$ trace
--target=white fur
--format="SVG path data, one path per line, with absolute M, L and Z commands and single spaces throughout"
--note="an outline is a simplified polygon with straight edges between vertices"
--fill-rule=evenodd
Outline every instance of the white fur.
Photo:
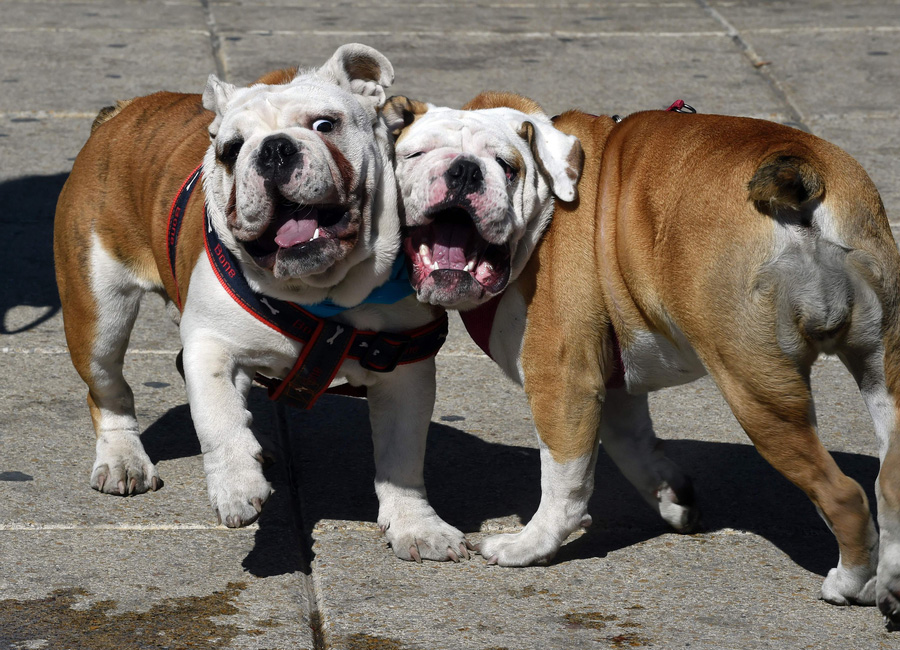
M 123 321 L 130 328 L 136 318 L 142 293 L 148 289 L 127 267 L 116 260 L 104 249 L 97 234 L 93 234 L 90 248 L 91 252 L 92 291 L 97 302 L 98 315 L 92 353 L 91 371 L 93 378 L 94 398 L 99 414 L 96 430 L 96 455 L 91 478 L 91 487 L 107 493 L 123 494 L 150 489 L 154 478 L 158 479 L 158 472 L 141 445 L 139 427 L 134 413 L 133 394 L 122 374 L 122 361 L 125 351 L 119 332 Z
M 628 345 L 622 348 L 621 353 L 625 369 L 625 382 L 629 391 L 635 393 L 646 392 L 690 382 L 707 374 L 706 369 L 682 333 L 675 326 L 670 326 L 671 337 L 666 337 L 657 332 L 641 331 L 632 331 Z
M 491 536 L 481 542 L 478 552 L 490 562 L 505 566 L 524 566 L 551 559 L 568 536 L 583 525 L 588 525 L 590 521 L 587 511 L 587 505 L 593 490 L 597 451 L 565 463 L 557 462 L 547 447 L 541 443 L 540 453 L 541 465 L 541 500 L 537 511 L 523 530 L 516 533 Z

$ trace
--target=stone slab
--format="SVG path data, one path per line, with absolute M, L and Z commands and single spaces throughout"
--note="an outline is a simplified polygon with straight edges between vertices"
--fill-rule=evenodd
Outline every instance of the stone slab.
M 30 113 L 38 111 L 56 111 L 93 118 L 99 109 L 120 100 L 164 90 L 183 92 L 202 92 L 209 74 L 216 70 L 212 55 L 209 35 L 205 32 L 185 30 L 177 34 L 167 31 L 144 31 L 138 28 L 127 31 L 106 29 L 61 31 L 27 29 L 3 32 L 0 42 L 0 113 Z M 29 89 L 34 85 L 40 85 L 40 93 Z M 177 46 L 177 57 L 170 53 Z
M 12 530 L 0 526 L 0 557 L 4 557 L 0 584 L 0 648 L 151 648 L 310 649 L 314 647 L 310 623 L 307 578 L 299 571 L 300 561 L 294 539 L 283 531 L 243 530 L 183 530 L 74 527 L 67 529 Z M 270 552 L 274 545 L 280 553 Z
M 682 35 L 638 37 L 613 34 L 572 38 L 544 34 L 538 37 L 515 34 L 461 35 L 437 46 L 434 37 L 417 36 L 377 35 L 361 40 L 385 53 L 395 68 L 396 82 L 388 94 L 402 94 L 440 105 L 460 106 L 483 90 L 511 90 L 530 96 L 552 114 L 576 107 L 593 113 L 626 114 L 640 110 L 666 107 L 680 97 L 703 112 L 749 115 L 779 120 L 787 120 L 784 106 L 767 83 L 723 32 L 719 35 Z M 348 38 L 343 35 L 275 32 L 271 34 L 249 33 L 224 37 L 222 49 L 229 73 L 236 83 L 248 83 L 258 76 L 260 70 L 284 67 L 287 63 L 304 67 L 320 65 Z

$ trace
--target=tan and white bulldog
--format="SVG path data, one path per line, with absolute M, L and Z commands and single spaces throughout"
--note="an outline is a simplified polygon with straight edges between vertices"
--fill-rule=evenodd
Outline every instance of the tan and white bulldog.
M 810 497 L 838 540 L 841 560 L 823 582 L 822 597 L 833 604 L 878 604 L 891 626 L 900 625 L 900 291 L 900 260 L 878 192 L 862 168 L 842 150 L 809 134 L 767 121 L 658 111 L 634 114 L 620 122 L 571 110 L 553 120 L 553 126 L 579 139 L 586 158 L 575 201 L 557 202 L 551 224 L 523 269 L 514 264 L 510 286 L 501 297 L 463 315 L 465 321 L 496 311 L 481 343 L 508 374 L 525 385 L 540 441 L 542 498 L 537 513 L 520 533 L 485 538 L 479 550 L 492 564 L 525 565 L 551 558 L 569 534 L 591 520 L 587 510 L 599 442 L 645 498 L 677 531 L 690 531 L 697 519 L 690 480 L 664 453 L 652 429 L 647 391 L 688 382 L 709 372 L 760 453 Z M 532 103 L 512 95 L 488 93 L 468 104 L 471 114 L 452 113 L 405 101 L 404 128 L 396 145 L 399 182 L 413 241 L 425 254 L 438 244 L 430 197 L 443 194 L 443 169 L 461 159 L 482 175 L 499 174 L 512 162 L 501 154 L 522 144 L 507 128 L 511 114 L 536 112 Z M 877 484 L 880 541 L 862 488 L 842 473 L 818 439 L 809 379 L 811 366 L 821 353 L 838 355 L 855 378 L 874 421 L 882 467 Z M 503 192 L 469 197 L 468 204 L 489 203 L 491 213 L 515 212 L 513 234 L 531 246 L 543 221 L 530 221 L 554 201 L 538 157 L 524 156 Z M 452 307 L 487 299 L 492 291 L 460 293 L 458 280 L 428 269 L 415 258 L 420 298 Z M 483 237 L 480 215 L 460 204 Z M 465 256 L 466 247 L 450 245 L 449 258 Z M 522 212 L 521 193 L 529 194 L 529 212 Z M 490 242 L 502 246 L 502 234 Z
M 121 374 L 125 353 L 142 294 L 151 290 L 182 307 L 180 322 L 185 380 L 192 416 L 201 445 L 210 501 L 221 521 L 231 528 L 253 522 L 272 490 L 262 473 L 262 448 L 252 432 L 245 399 L 255 374 L 282 379 L 291 372 L 305 344 L 268 326 L 238 304 L 218 276 L 240 273 L 269 309 L 273 298 L 308 305 L 326 300 L 348 309 L 329 319 L 337 324 L 323 346 L 350 329 L 400 333 L 427 325 L 443 312 L 408 297 L 392 304 L 358 304 L 388 279 L 400 247 L 399 215 L 390 136 L 381 115 L 385 89 L 394 79 L 388 59 L 370 47 L 354 44 L 342 46 L 322 68 L 301 72 L 288 83 L 237 88 L 211 76 L 204 95 L 159 93 L 125 102 L 100 116 L 60 196 L 55 223 L 55 259 L 67 339 L 73 363 L 89 389 L 88 400 L 97 439 L 91 486 L 102 492 L 123 495 L 155 490 L 161 485 L 157 470 L 141 445 L 131 390 Z M 436 515 L 427 502 L 421 471 L 407 469 L 420 463 L 435 396 L 433 356 L 380 373 L 359 361 L 345 360 L 337 371 L 355 385 L 367 386 L 377 466 L 378 520 L 398 556 L 407 559 L 454 559 L 468 555 L 463 535 Z M 202 161 L 202 186 L 186 203 L 174 261 L 170 263 L 168 226 L 176 195 Z M 219 241 L 214 251 L 207 240 L 214 235 Z M 278 82 L 282 72 L 263 79 Z M 204 207 L 210 224 L 205 234 Z

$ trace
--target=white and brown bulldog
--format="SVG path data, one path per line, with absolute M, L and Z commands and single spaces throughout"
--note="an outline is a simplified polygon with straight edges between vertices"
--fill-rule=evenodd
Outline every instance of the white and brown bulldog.
M 376 489 L 381 503 L 378 520 L 398 556 L 405 559 L 455 559 L 468 555 L 463 535 L 434 514 L 426 499 L 421 471 L 409 470 L 421 462 L 435 395 L 433 348 L 412 364 L 403 336 L 371 334 L 434 330 L 431 324 L 443 312 L 417 302 L 404 279 L 408 298 L 360 303 L 386 287 L 399 251 L 400 227 L 391 140 L 381 115 L 385 89 L 393 80 L 392 64 L 378 52 L 363 45 L 345 45 L 320 69 L 301 72 L 286 83 L 237 88 L 211 76 L 204 95 L 160 93 L 126 102 L 100 116 L 60 196 L 55 223 L 55 259 L 67 338 L 73 363 L 89 389 L 88 400 L 97 439 L 91 486 L 102 492 L 123 495 L 155 490 L 161 485 L 157 470 L 141 446 L 131 390 L 122 375 L 124 356 L 142 294 L 156 291 L 179 307 L 184 371 L 191 413 L 201 445 L 211 503 L 221 521 L 232 528 L 253 522 L 272 490 L 262 473 L 262 448 L 252 432 L 245 399 L 255 376 L 323 381 L 322 376 L 308 376 L 303 360 L 340 351 L 332 369 L 355 386 L 367 386 L 376 457 Z M 335 313 L 310 334 L 290 303 L 321 306 L 324 300 Z M 389 360 L 373 356 L 399 349 L 406 355 Z M 268 323 L 266 310 L 288 318 Z M 188 199 L 183 193 L 203 183 Z M 281 72 L 267 77 L 278 82 Z
M 540 440 L 542 498 L 536 514 L 520 533 L 487 537 L 479 550 L 491 563 L 526 566 L 553 557 L 567 535 L 588 521 L 598 441 L 649 503 L 678 531 L 689 531 L 697 520 L 690 480 L 666 457 L 653 431 L 646 393 L 711 374 L 742 426 L 765 459 L 808 494 L 839 541 L 840 559 L 823 583 L 822 597 L 833 604 L 878 604 L 890 625 L 900 625 L 900 261 L 879 194 L 863 169 L 844 151 L 813 136 L 769 121 L 655 111 L 632 115 L 619 123 L 573 110 L 553 120 L 554 127 L 579 139 L 586 159 L 575 199 L 547 184 L 542 156 L 505 157 L 511 149 L 521 151 L 521 139 L 508 129 L 510 115 L 537 109 L 516 95 L 484 94 L 466 106 L 474 113 L 452 114 L 406 101 L 405 125 L 397 144 L 398 182 L 413 226 L 419 298 L 453 307 L 489 299 L 493 285 L 459 300 L 461 283 L 419 263 L 435 246 L 445 246 L 440 234 L 426 230 L 441 218 L 429 210 L 432 195 L 441 196 L 452 160 L 465 160 L 482 175 L 499 175 L 512 165 L 505 192 L 483 195 L 495 213 L 516 213 L 509 223 L 526 224 L 525 248 L 535 242 L 554 194 L 567 202 L 556 202 L 550 226 L 524 267 L 513 264 L 510 287 L 500 297 L 462 315 L 471 322 L 495 311 L 480 343 L 509 375 L 524 384 Z M 817 438 L 809 370 L 820 353 L 837 354 L 854 376 L 875 423 L 882 469 L 877 482 L 880 541 L 863 490 L 843 474 Z M 489 236 L 472 195 L 458 207 L 452 222 L 463 223 L 467 214 L 475 227 L 494 247 L 513 240 L 523 232 L 523 225 Z

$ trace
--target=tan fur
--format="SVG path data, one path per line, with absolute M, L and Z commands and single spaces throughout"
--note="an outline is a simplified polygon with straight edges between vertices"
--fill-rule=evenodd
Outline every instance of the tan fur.
M 296 77 L 298 70 L 296 66 L 287 68 L 271 71 L 263 75 L 254 81 L 253 84 L 277 85 L 289 83 L 291 81 Z
M 811 395 L 804 374 L 819 352 L 813 347 L 797 358 L 788 358 L 778 346 L 774 297 L 764 292 L 762 268 L 772 258 L 776 221 L 824 198 L 838 221 L 844 242 L 870 256 L 890 277 L 879 284 L 889 326 L 885 336 L 887 383 L 895 399 L 900 393 L 897 275 L 900 263 L 876 189 L 856 163 L 837 148 L 807 134 L 777 124 L 736 118 L 657 112 L 639 113 L 614 126 L 610 119 L 572 112 L 555 119 L 555 127 L 580 138 L 586 157 L 577 203 L 557 205 L 550 228 L 518 283 L 527 303 L 527 323 L 521 357 L 525 385 L 540 436 L 558 463 L 588 455 L 595 446 L 605 382 L 611 372 L 611 323 L 624 351 L 643 333 L 654 332 L 675 341 L 671 323 L 677 323 L 720 387 L 742 426 L 767 460 L 808 494 L 835 530 L 845 566 L 866 566 L 870 559 L 867 539 L 868 503 L 860 486 L 842 473 L 819 441 L 810 419 Z M 900 511 L 900 444 L 895 444 L 879 476 L 885 503 Z M 470 107 L 483 108 L 506 98 L 479 97 Z M 521 109 L 520 100 L 508 104 Z
M 75 163 L 58 201 L 54 235 L 54 246 L 58 281 L 62 302 L 68 306 L 65 325 L 73 362 L 82 377 L 90 377 L 89 364 L 94 337 L 93 325 L 97 308 L 90 294 L 90 253 L 91 233 L 96 234 L 106 251 L 147 283 L 157 286 L 169 296 L 174 298 L 175 288 L 167 265 L 166 230 L 171 202 L 181 185 L 202 160 L 209 143 L 207 127 L 214 116 L 203 109 L 200 95 L 162 92 L 128 101 L 115 114 L 116 130 L 109 129 L 108 120 L 97 126 Z M 177 261 L 181 298 L 186 298 L 190 273 L 202 249 L 203 191 L 199 187 L 189 201 L 184 219 Z M 70 284 L 63 268 L 79 268 L 79 281 Z M 135 178 L 153 179 L 146 183 L 133 183 Z M 98 177 L 106 180 L 101 184 L 94 182 Z

